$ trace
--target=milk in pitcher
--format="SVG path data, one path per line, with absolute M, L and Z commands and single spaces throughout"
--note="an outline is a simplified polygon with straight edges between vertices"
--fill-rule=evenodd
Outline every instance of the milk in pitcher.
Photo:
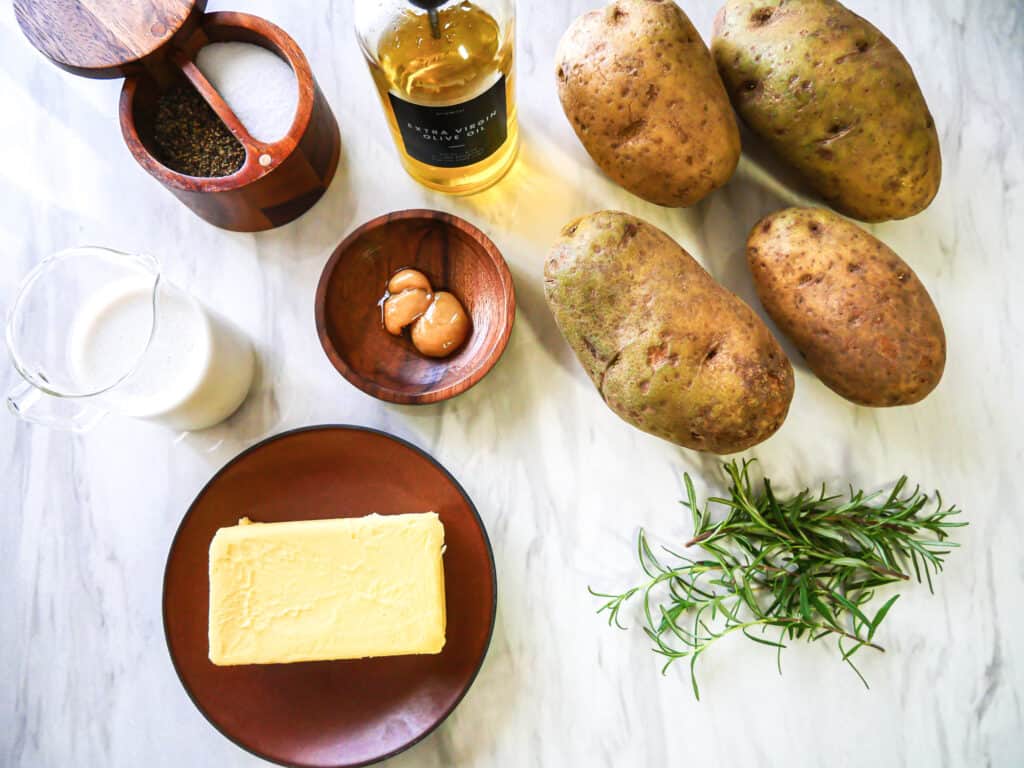
M 214 425 L 230 416 L 243 402 L 251 385 L 255 364 L 253 349 L 238 329 L 180 290 L 161 281 L 129 278 L 109 285 L 84 306 L 73 323 L 69 350 L 72 367 L 85 390 L 99 393 L 113 411 L 132 417 L 157 421 L 177 430 L 200 430 Z

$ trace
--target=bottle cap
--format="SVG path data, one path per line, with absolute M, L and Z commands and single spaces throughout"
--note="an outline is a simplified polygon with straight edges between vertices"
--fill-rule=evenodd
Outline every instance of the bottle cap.
M 410 3 L 420 8 L 428 11 L 432 11 L 445 4 L 448 0 L 409 0 Z

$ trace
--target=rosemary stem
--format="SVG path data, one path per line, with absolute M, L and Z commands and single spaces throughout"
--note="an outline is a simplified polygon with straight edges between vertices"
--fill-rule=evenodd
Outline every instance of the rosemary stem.
M 899 595 L 892 595 L 876 609 L 870 608 L 879 587 L 916 580 L 932 588 L 932 577 L 942 570 L 945 556 L 957 544 L 947 541 L 950 529 L 967 525 L 947 519 L 960 513 L 955 506 L 944 507 L 940 496 L 928 497 L 901 478 L 887 495 L 850 490 L 849 498 L 806 490 L 787 499 L 777 496 L 766 478 L 758 490 L 750 479 L 750 462 L 724 464 L 729 484 L 727 497 L 710 499 L 699 509 L 689 474 L 684 477 L 689 499 L 683 503 L 693 518 L 694 532 L 685 547 L 699 546 L 707 555 L 698 560 L 665 548 L 666 555 L 654 552 L 642 530 L 636 548 L 646 581 L 619 594 L 592 593 L 605 601 L 598 611 L 609 613 L 609 623 L 621 627 L 620 610 L 636 596 L 642 604 L 643 628 L 668 666 L 675 660 L 689 658 L 694 694 L 699 698 L 694 662 L 718 640 L 739 631 L 752 641 L 776 647 L 779 654 L 791 641 L 833 638 L 844 661 L 864 680 L 851 659 L 862 647 L 886 653 L 874 637 Z M 755 628 L 778 628 L 778 640 L 758 637 Z M 726 508 L 726 514 L 713 524 L 712 504 Z

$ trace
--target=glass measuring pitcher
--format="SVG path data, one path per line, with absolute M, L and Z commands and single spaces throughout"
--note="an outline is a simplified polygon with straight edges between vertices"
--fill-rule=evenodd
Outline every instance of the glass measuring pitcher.
M 158 262 L 150 256 L 127 254 L 95 246 L 64 250 L 41 261 L 23 282 L 8 316 L 6 339 L 13 362 L 22 379 L 6 396 L 10 412 L 28 421 L 78 432 L 88 431 L 108 412 L 158 422 L 177 430 L 193 431 L 210 427 L 230 416 L 244 401 L 252 382 L 256 359 L 250 342 L 235 326 L 200 304 L 196 299 L 162 278 Z

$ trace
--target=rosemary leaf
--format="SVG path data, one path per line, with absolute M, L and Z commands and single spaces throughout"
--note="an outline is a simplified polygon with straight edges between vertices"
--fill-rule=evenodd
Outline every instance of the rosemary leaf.
M 637 541 L 637 557 L 647 580 L 619 594 L 589 591 L 603 602 L 597 612 L 608 614 L 608 623 L 623 628 L 621 609 L 640 594 L 645 635 L 654 643 L 653 651 L 665 659 L 664 673 L 679 659 L 688 659 L 694 696 L 701 697 L 696 677 L 696 660 L 718 640 L 737 631 L 756 643 L 776 647 L 778 668 L 781 675 L 781 653 L 789 641 L 834 639 L 842 660 L 868 685 L 851 658 L 863 648 L 884 652 L 874 637 L 899 596 L 894 594 L 876 610 L 869 610 L 876 588 L 915 579 L 933 589 L 932 576 L 942 571 L 947 552 L 958 545 L 948 540 L 950 530 L 968 525 L 951 519 L 961 512 L 954 506 L 945 507 L 938 492 L 933 499 L 916 487 L 908 493 L 908 478 L 900 478 L 888 494 L 870 494 L 850 488 L 846 497 L 806 490 L 788 498 L 779 498 L 767 478 L 758 486 L 751 479 L 751 461 L 722 465 L 729 483 L 728 498 L 710 498 L 701 508 L 689 474 L 684 477 L 687 498 L 681 502 L 695 526 L 687 546 L 699 546 L 707 556 L 696 560 L 665 547 L 657 554 L 641 529 Z M 770 627 L 779 630 L 776 641 L 763 636 Z M 715 506 L 725 509 L 718 522 L 713 522 Z

